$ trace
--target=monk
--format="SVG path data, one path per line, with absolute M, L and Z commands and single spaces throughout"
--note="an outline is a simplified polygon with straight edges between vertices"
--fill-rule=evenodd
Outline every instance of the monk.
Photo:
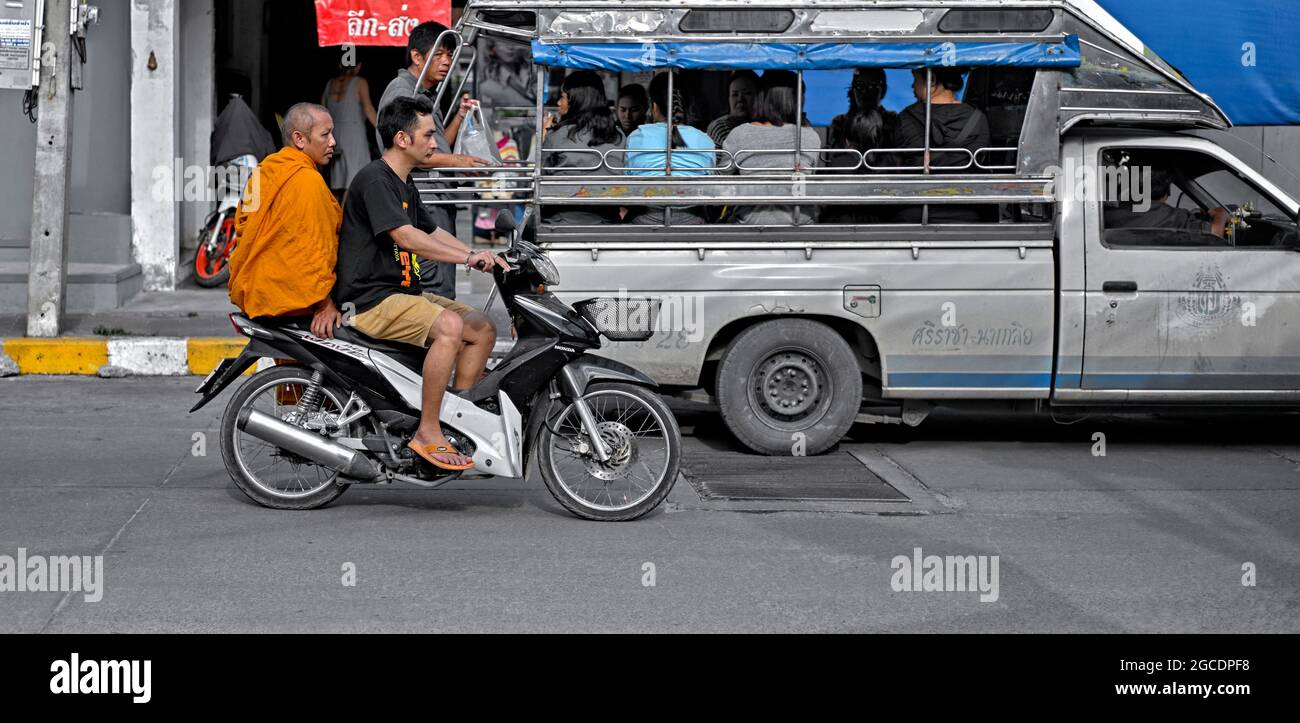
M 289 108 L 283 123 L 283 148 L 265 159 L 257 168 L 255 180 L 249 184 L 236 218 L 237 246 L 230 259 L 230 299 L 249 317 L 312 317 L 311 332 L 321 338 L 331 338 L 344 321 L 330 294 L 334 284 L 342 210 L 317 167 L 327 165 L 335 153 L 336 143 L 332 118 L 326 109 L 316 104 L 301 103 Z

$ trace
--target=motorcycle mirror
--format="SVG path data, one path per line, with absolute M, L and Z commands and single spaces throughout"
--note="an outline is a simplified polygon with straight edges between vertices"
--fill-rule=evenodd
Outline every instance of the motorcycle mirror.
M 494 229 L 498 235 L 509 235 L 513 233 L 517 227 L 510 209 L 504 209 L 497 214 Z

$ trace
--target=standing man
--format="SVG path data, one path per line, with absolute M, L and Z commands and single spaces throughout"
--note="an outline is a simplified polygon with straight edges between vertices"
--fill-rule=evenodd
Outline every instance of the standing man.
M 409 447 L 430 464 L 448 471 L 463 471 L 472 467 L 474 462 L 452 446 L 441 431 L 440 412 L 447 385 L 455 370 L 455 390 L 468 390 L 480 380 L 496 338 L 496 330 L 487 315 L 464 304 L 422 291 L 413 267 L 414 256 L 491 273 L 495 267 L 509 268 L 489 251 L 476 252 L 439 227 L 423 205 L 411 176 L 412 169 L 426 165 L 435 152 L 434 108 L 427 97 L 395 99 L 379 113 L 379 126 L 385 149 L 380 159 L 360 170 L 349 189 L 339 238 L 337 280 L 332 296 L 340 308 L 352 308 L 347 324 L 371 337 L 429 347 L 423 367 L 422 415 L 420 426 Z
M 414 28 L 409 37 L 407 53 L 408 66 L 400 70 L 384 91 L 378 107 L 380 113 L 397 98 L 414 96 L 417 91 L 426 95 L 450 74 L 455 47 L 445 41 L 439 46 L 438 39 L 448 28 L 431 20 Z M 433 114 L 437 150 L 422 169 L 453 168 L 476 168 L 488 165 L 488 160 L 452 153 L 452 140 L 457 137 L 461 123 L 478 102 L 465 97 L 461 101 L 460 111 L 448 126 L 443 125 L 441 115 L 435 110 Z M 420 283 L 425 291 L 449 299 L 455 299 L 455 264 L 430 262 L 420 269 Z M 430 207 L 436 226 L 456 236 L 456 207 L 448 205 Z M 419 78 L 431 53 L 434 59 L 424 77 Z M 442 193 L 436 196 L 437 200 L 451 200 L 457 197 L 453 194 Z M 384 140 L 376 130 L 379 148 L 385 148 Z M 435 187 L 448 188 L 444 181 Z

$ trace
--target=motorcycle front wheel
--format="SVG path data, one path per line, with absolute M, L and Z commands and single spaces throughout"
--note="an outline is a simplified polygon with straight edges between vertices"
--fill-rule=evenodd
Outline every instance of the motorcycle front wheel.
M 583 519 L 603 521 L 626 521 L 640 518 L 658 507 L 671 491 L 679 471 L 682 444 L 680 430 L 671 411 L 659 396 L 647 389 L 627 384 L 594 384 L 583 398 L 591 409 L 601 436 L 611 454 L 604 463 L 597 459 L 591 442 L 579 418 L 576 404 L 571 403 L 544 425 L 538 437 L 539 464 L 544 483 L 555 498 L 566 510 Z

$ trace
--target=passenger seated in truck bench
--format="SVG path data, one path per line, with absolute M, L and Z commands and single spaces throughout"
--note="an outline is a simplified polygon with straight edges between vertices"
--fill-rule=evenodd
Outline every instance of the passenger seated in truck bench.
M 685 115 L 679 97 L 669 103 L 668 74 L 663 72 L 652 79 L 649 92 L 653 122 L 641 126 L 628 138 L 625 166 L 634 170 L 624 172 L 630 176 L 667 176 L 668 158 L 667 147 L 672 146 L 672 176 L 706 176 L 716 164 L 715 147 L 710 137 L 700 130 L 685 124 Z M 661 207 L 641 207 L 629 209 L 627 222 L 640 225 L 662 225 L 665 221 L 665 209 Z M 698 225 L 706 222 L 697 207 L 673 207 L 671 222 L 675 225 Z M 670 104 L 674 111 L 674 122 L 671 139 L 668 134 L 667 115 Z
M 542 165 L 547 169 L 547 174 L 557 176 L 604 176 L 612 173 L 601 154 L 625 145 L 626 140 L 609 105 L 602 79 L 593 71 L 576 71 L 565 78 L 558 101 L 560 116 L 549 115 L 544 124 Z M 572 205 L 551 207 L 543 218 L 544 223 L 559 225 L 594 225 L 619 222 L 618 209 L 614 207 Z
M 803 115 L 802 108 L 798 108 L 798 75 L 790 71 L 767 70 L 762 78 L 763 88 L 757 99 L 753 121 L 736 127 L 728 136 L 723 146 L 733 160 L 729 174 L 753 175 L 794 173 L 796 167 L 804 173 L 813 173 L 819 164 L 820 138 L 814 129 L 799 122 Z M 804 225 L 816 221 L 817 206 L 808 205 L 752 205 L 736 207 L 732 213 L 732 222 L 749 225 Z M 790 185 L 755 188 L 762 195 L 790 195 Z M 801 149 L 796 160 L 796 133 L 802 134 Z M 756 152 L 755 151 L 788 151 L 788 153 Z
M 875 166 L 892 165 L 884 153 L 867 156 L 870 151 L 886 147 L 895 134 L 899 115 L 883 108 L 881 104 L 887 92 L 887 80 L 884 70 L 877 68 L 860 68 L 855 71 L 848 95 L 849 105 L 848 112 L 834 117 L 828 135 L 828 149 L 851 149 L 862 153 L 866 162 Z M 878 207 L 828 205 L 821 211 L 821 223 L 875 223 L 881 221 L 884 215 L 892 216 L 892 211 Z M 827 166 L 851 166 L 850 159 L 856 162 L 856 155 L 831 153 L 826 156 Z M 876 174 L 865 166 L 851 171 L 830 169 L 826 172 Z
M 985 114 L 973 106 L 959 101 L 955 95 L 964 87 L 964 69 L 952 67 L 932 68 L 932 82 L 930 88 L 931 110 L 930 149 L 966 149 L 972 154 L 991 145 L 990 127 Z M 925 148 L 926 101 L 927 91 L 926 69 L 913 70 L 913 89 L 917 102 L 907 107 L 899 116 L 897 130 L 892 146 L 896 148 Z M 989 219 L 990 210 L 977 205 L 930 205 L 929 221 L 939 223 L 977 222 Z M 979 173 L 971 157 L 964 153 L 944 152 L 931 150 L 929 161 L 933 173 Z M 907 223 L 919 223 L 922 218 L 922 205 L 901 209 L 898 220 Z M 900 166 L 916 166 L 918 174 L 925 161 L 924 153 L 900 154 Z M 963 166 L 969 163 L 969 167 L 961 170 L 942 170 L 943 166 Z

